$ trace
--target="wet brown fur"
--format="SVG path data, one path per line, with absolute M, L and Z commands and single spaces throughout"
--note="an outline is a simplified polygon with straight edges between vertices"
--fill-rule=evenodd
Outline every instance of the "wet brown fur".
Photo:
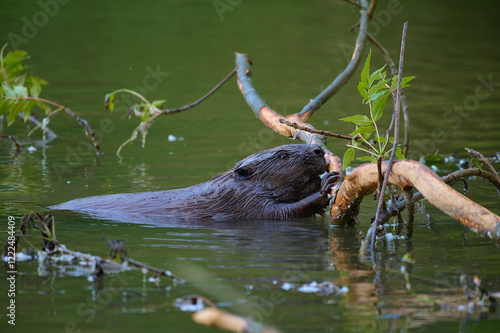
M 281 219 L 307 217 L 322 212 L 328 201 L 324 188 L 326 184 L 319 176 L 328 170 L 323 150 L 318 145 L 303 145 L 295 144 L 281 146 L 256 153 L 238 162 L 234 168 L 217 176 L 205 183 L 182 189 L 153 192 L 118 194 L 90 197 L 73 200 L 50 208 L 80 211 L 118 211 L 123 213 L 179 216 L 180 217 L 208 218 L 220 220 L 241 219 Z

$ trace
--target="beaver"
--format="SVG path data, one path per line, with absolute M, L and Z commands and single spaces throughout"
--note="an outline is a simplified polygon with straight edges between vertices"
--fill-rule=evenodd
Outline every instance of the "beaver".
M 49 207 L 53 209 L 89 212 L 111 211 L 134 214 L 157 215 L 222 220 L 265 219 L 287 219 L 309 217 L 322 212 L 328 203 L 328 195 L 333 185 L 340 177 L 338 172 L 327 172 L 327 162 L 324 156 L 324 151 L 319 145 L 291 144 L 257 152 L 238 162 L 234 168 L 219 175 L 204 183 L 181 189 L 152 192 L 116 194 L 80 198 Z

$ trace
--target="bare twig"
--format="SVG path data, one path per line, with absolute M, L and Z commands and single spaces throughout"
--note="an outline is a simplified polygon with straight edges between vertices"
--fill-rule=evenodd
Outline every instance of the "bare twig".
M 170 109 L 165 109 L 161 110 L 160 114 L 163 115 L 174 113 L 175 113 L 189 109 L 196 106 L 202 102 L 214 93 L 225 83 L 236 73 L 236 68 L 234 68 L 228 75 L 206 94 L 196 101 L 194 102 L 178 108 Z
M 394 115 L 395 120 L 394 125 L 394 142 L 386 172 L 378 200 L 378 205 L 373 224 L 374 226 L 372 235 L 371 240 L 371 248 L 373 253 L 375 244 L 376 234 L 377 228 L 379 224 L 379 221 L 384 200 L 384 195 L 385 189 L 388 183 L 389 177 L 394 160 L 396 149 L 398 145 L 399 137 L 399 122 L 400 100 L 401 86 L 405 45 L 406 38 L 406 34 L 408 22 L 404 22 L 400 55 L 399 63 L 398 80 L 398 84 Z
M 469 154 L 472 156 L 474 156 L 479 159 L 487 165 L 495 176 L 498 182 L 500 182 L 500 177 L 499 175 L 491 163 L 484 155 L 477 151 L 472 149 L 468 149 Z
M 16 98 L 7 98 L 10 99 L 15 99 L 32 100 L 42 102 L 56 107 L 62 109 L 64 109 L 66 113 L 74 118 L 79 124 L 85 128 L 86 135 L 92 139 L 95 148 L 96 148 L 98 156 L 102 155 L 99 144 L 95 136 L 94 132 L 88 122 L 75 113 L 70 109 L 62 105 L 52 101 L 42 98 L 38 97 L 26 96 L 28 97 Z
M 352 0 L 343 0 L 346 2 L 357 7 L 359 9 L 363 9 L 363 7 L 358 3 Z
M 144 264 L 138 261 L 128 258 L 127 257 L 126 262 L 129 264 L 138 268 L 145 269 L 152 272 L 159 274 L 157 275 L 165 276 L 174 280 L 174 282 L 175 282 L 179 284 L 183 284 L 184 280 L 174 275 L 168 270 L 164 270 L 160 269 L 150 266 Z
M 20 152 L 20 146 L 12 135 L 8 134 L 0 134 L 0 137 L 3 138 L 7 138 L 11 140 L 15 148 L 15 150 L 16 154 Z
M 333 137 L 347 140 L 351 141 L 356 138 L 354 138 L 350 136 L 333 133 L 329 131 L 319 130 L 318 130 L 301 125 L 295 122 L 291 122 L 285 119 L 280 119 L 279 122 L 293 128 L 312 133 L 317 134 L 319 134 L 328 137 Z M 361 141 L 362 144 L 368 148 L 371 148 L 369 144 L 363 141 Z
M 94 132 L 86 120 L 85 120 L 68 108 L 65 108 L 65 112 L 69 115 L 73 117 L 79 124 L 85 128 L 85 132 L 87 136 L 91 138 L 95 147 L 97 151 L 97 156 L 99 156 L 103 154 L 100 148 L 99 143 L 96 138 Z

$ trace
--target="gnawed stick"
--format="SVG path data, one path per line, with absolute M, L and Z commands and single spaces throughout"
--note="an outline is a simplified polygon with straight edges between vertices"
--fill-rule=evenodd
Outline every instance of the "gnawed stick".
M 473 231 L 487 236 L 496 242 L 500 242 L 500 217 L 451 188 L 436 174 L 426 166 L 418 162 L 409 160 L 401 160 L 394 163 L 389 179 L 389 184 L 402 188 L 413 187 L 417 188 L 428 201 L 445 213 L 454 218 Z M 346 176 L 337 194 L 335 202 L 332 204 L 330 212 L 332 218 L 337 219 L 342 223 L 347 222 L 342 219 L 348 215 L 351 209 L 362 200 L 362 197 L 372 192 L 377 186 L 377 167 L 374 162 L 357 167 L 351 174 Z M 386 173 L 387 161 L 381 166 Z

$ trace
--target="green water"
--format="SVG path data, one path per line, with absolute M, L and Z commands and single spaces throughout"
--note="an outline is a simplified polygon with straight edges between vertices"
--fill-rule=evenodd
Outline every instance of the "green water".
M 45 146 L 19 134 L 20 139 L 38 150 L 15 155 L 9 140 L 0 140 L 0 161 L 2 226 L 10 215 L 19 223 L 24 212 L 48 212 L 47 206 L 82 196 L 178 188 L 200 183 L 233 166 L 236 161 L 260 149 L 292 142 L 265 129 L 248 108 L 233 80 L 197 108 L 159 119 L 153 126 L 143 150 L 139 141 L 124 149 L 122 164 L 113 153 L 138 124 L 126 117 L 129 108 L 122 102 L 112 115 L 102 107 L 105 93 L 120 88 L 140 89 L 149 99 L 167 99 L 166 106 L 173 108 L 192 102 L 204 94 L 234 67 L 234 51 L 248 53 L 254 64 L 253 81 L 268 104 L 285 115 L 298 111 L 344 68 L 355 37 L 348 29 L 357 22 L 357 11 L 343 1 L 221 1 L 232 9 L 218 14 L 213 1 L 191 0 L 180 1 L 0 1 L 0 33 L 2 39 L 30 52 L 33 71 L 50 82 L 41 95 L 69 107 L 84 117 L 102 137 L 103 156 L 97 164 L 79 125 L 61 114 L 49 124 L 59 137 Z M 171 306 L 176 298 L 191 294 L 204 295 L 226 310 L 256 319 L 287 332 L 317 332 L 412 331 L 419 332 L 496 331 L 500 317 L 498 310 L 469 313 L 457 310 L 457 305 L 465 302 L 459 282 L 460 274 L 478 275 L 489 290 L 500 291 L 500 253 L 495 245 L 468 231 L 429 204 L 419 204 L 413 242 L 413 291 L 452 306 L 439 309 L 406 293 L 400 273 L 401 259 L 408 249 L 402 241 L 386 243 L 374 262 L 358 256 L 358 231 L 366 231 L 375 206 L 367 197 L 361 211 L 358 228 L 330 229 L 325 218 L 281 222 L 195 223 L 180 225 L 105 221 L 70 212 L 55 212 L 58 239 L 72 249 L 107 256 L 107 247 L 100 237 L 125 239 L 130 257 L 156 267 L 168 269 L 187 280 L 183 286 L 175 286 L 167 279 L 162 279 L 159 288 L 144 280 L 139 270 L 107 276 L 100 295 L 86 277 L 56 268 L 42 275 L 36 262 L 19 263 L 16 284 L 16 326 L 8 325 L 4 309 L 0 313 L 1 332 L 215 332 L 192 322 L 189 315 Z M 498 8 L 497 2 L 380 1 L 371 30 L 393 56 L 398 55 L 403 21 L 409 21 L 404 73 L 418 77 L 407 92 L 411 116 L 412 157 L 418 159 L 422 153 L 463 154 L 466 146 L 490 155 L 500 150 L 500 63 Z M 347 134 L 353 129 L 336 119 L 365 111 L 353 80 L 310 119 L 315 127 Z M 298 284 L 329 280 L 349 288 L 348 294 L 329 296 L 280 290 L 284 281 Z M 467 195 L 499 215 L 498 194 L 486 181 L 471 179 Z M 2 272 L 0 308 L 8 306 L 6 269 Z M 346 143 L 330 139 L 328 147 L 341 156 Z M 25 133 L 26 124 L 2 128 L 4 133 Z M 382 64 L 382 58 L 373 50 L 374 67 Z M 170 134 L 184 140 L 167 141 Z

